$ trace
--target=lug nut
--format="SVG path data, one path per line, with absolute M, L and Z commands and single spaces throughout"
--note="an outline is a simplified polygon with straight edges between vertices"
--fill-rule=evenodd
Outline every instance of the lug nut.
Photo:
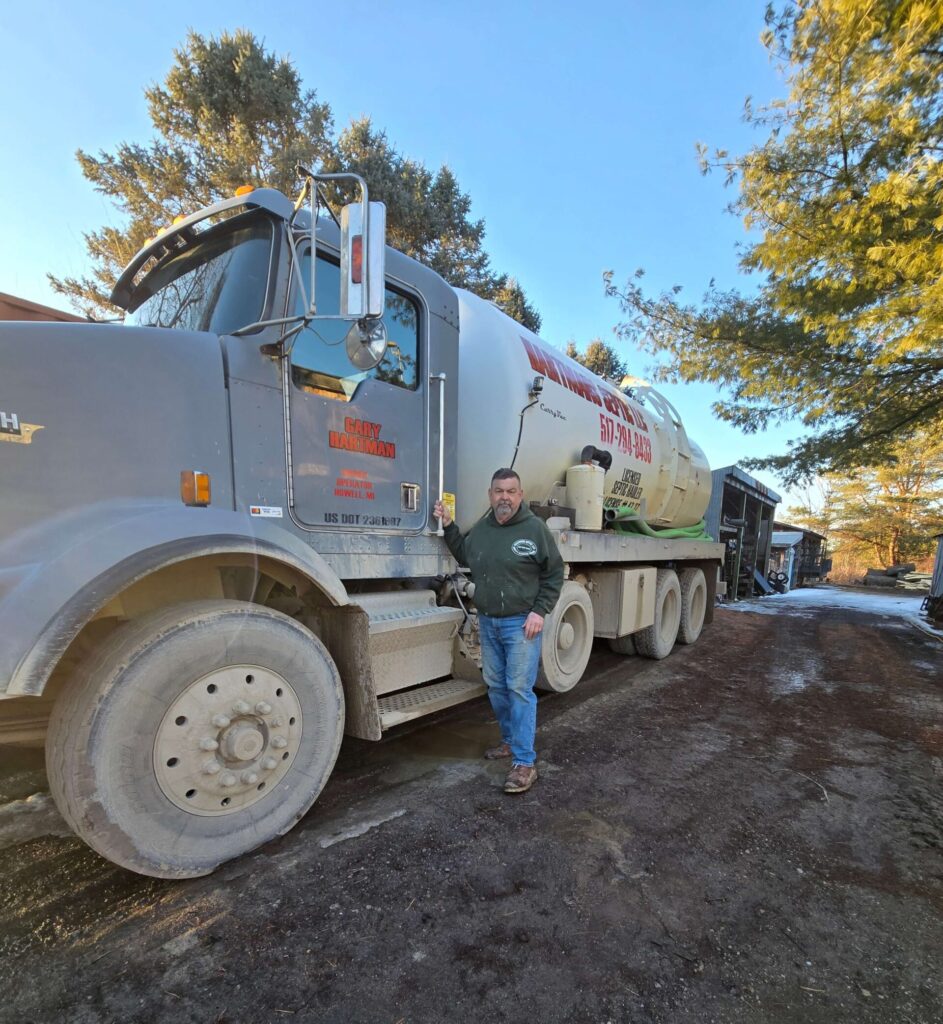
M 270 756 L 266 756 L 261 762 L 261 766 L 265 771 L 270 771 L 277 767 L 278 763 L 276 759 Z
M 248 714 L 251 709 L 249 704 L 242 700 L 238 700 L 233 706 L 233 712 L 238 715 L 243 715 Z
M 283 726 L 284 722 L 281 717 L 276 717 L 271 720 L 270 725 L 274 728 L 279 728 Z
M 221 729 L 226 728 L 231 724 L 231 719 L 224 714 L 221 713 L 214 716 L 211 721 L 214 726 Z
M 260 701 L 255 706 L 255 711 L 260 715 L 266 715 L 272 712 L 272 706 L 268 702 Z
M 202 767 L 202 773 L 209 775 L 216 775 L 220 770 L 220 765 L 215 760 L 211 760 L 204 763 Z
M 244 771 L 240 777 L 243 784 L 248 785 L 255 785 L 259 780 L 259 775 L 254 771 Z
M 220 785 L 227 788 L 236 784 L 238 778 L 233 774 L 227 772 L 220 777 Z
M 277 736 L 272 739 L 271 744 L 275 749 L 282 749 L 288 745 L 288 741 L 285 737 Z
M 207 751 L 214 751 L 218 749 L 219 745 L 217 741 L 210 737 L 204 737 L 200 742 L 200 749 Z

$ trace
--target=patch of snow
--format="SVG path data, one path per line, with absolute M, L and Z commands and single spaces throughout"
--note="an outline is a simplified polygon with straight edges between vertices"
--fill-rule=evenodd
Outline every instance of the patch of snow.
M 362 836 L 372 829 L 406 814 L 406 809 L 400 809 L 383 816 L 372 819 L 358 821 L 346 828 L 321 839 L 319 843 L 321 848 L 327 848 L 337 843 Z
M 74 834 L 59 813 L 49 792 L 34 794 L 26 799 L 13 801 L 0 807 L 0 850 L 43 836 L 55 836 L 66 837 Z
M 889 594 L 885 592 L 868 593 L 827 586 L 803 588 L 781 594 L 774 594 L 761 598 L 727 604 L 720 606 L 728 610 L 756 612 L 763 614 L 774 614 L 785 612 L 803 615 L 824 608 L 839 608 L 852 609 L 895 618 L 916 618 L 920 605 L 920 596 Z
M 181 955 L 189 951 L 199 944 L 200 937 L 195 928 L 174 938 L 163 944 L 162 950 L 171 956 L 176 957 Z

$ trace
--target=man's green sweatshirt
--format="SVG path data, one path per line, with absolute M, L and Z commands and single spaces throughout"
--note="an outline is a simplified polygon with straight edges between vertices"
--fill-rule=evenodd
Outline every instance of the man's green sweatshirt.
M 545 523 L 523 505 L 506 524 L 499 524 L 492 510 L 475 524 L 464 538 L 454 522 L 445 528 L 445 540 L 450 550 L 460 565 L 469 567 L 475 586 L 474 602 L 480 612 L 488 616 L 501 617 L 536 612 L 544 617 L 553 609 L 560 595 L 564 574 L 564 564 L 558 549 Z

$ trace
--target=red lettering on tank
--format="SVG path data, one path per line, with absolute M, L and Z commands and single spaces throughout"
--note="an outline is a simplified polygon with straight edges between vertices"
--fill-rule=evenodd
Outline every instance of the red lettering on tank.
M 532 368 L 538 373 L 545 376 L 549 376 L 549 369 L 546 360 L 545 354 L 527 339 L 521 336 L 521 340 L 523 343 L 529 359 Z
M 527 353 L 531 368 L 535 371 L 597 406 L 604 406 L 616 415 L 618 409 L 610 408 L 609 399 L 616 400 L 606 390 L 600 387 L 596 379 L 588 373 L 584 373 L 560 359 L 541 349 L 526 337 L 519 337 Z

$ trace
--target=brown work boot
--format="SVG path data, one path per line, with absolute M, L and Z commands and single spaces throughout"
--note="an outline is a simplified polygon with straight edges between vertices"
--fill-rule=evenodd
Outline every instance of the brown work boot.
M 506 778 L 504 789 L 504 793 L 520 793 L 529 790 L 537 779 L 538 774 L 535 766 L 514 765 Z
M 497 760 L 512 757 L 512 752 L 510 746 L 506 743 L 501 743 L 500 745 L 486 750 L 484 754 L 484 758 L 490 760 Z

